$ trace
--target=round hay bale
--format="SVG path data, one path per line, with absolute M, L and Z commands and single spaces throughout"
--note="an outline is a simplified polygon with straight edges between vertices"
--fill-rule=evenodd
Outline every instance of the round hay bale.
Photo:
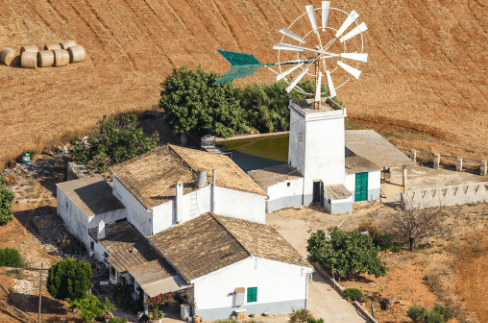
M 84 61 L 86 54 L 84 47 L 80 45 L 78 45 L 70 47 L 67 49 L 70 57 L 70 63 L 75 63 Z
M 38 66 L 41 67 L 48 67 L 53 65 L 54 63 L 54 54 L 52 50 L 45 50 L 37 53 L 38 55 Z
M 24 68 L 28 68 L 33 69 L 37 68 L 37 52 L 23 52 L 21 56 L 21 67 Z
M 53 49 L 54 57 L 54 66 L 57 67 L 65 66 L 69 64 L 70 59 L 68 51 L 64 49 L 55 49 L 54 51 Z
M 19 53 L 13 49 L 11 48 L 4 48 L 0 53 L 0 59 L 4 64 L 8 66 L 12 66 L 17 62 L 18 65 L 16 58 L 19 56 Z
M 62 49 L 62 48 L 61 44 L 47 44 L 44 46 L 44 50 L 51 50 L 58 49 Z
M 60 44 L 62 48 L 62 49 L 66 49 L 72 46 L 76 46 L 77 45 L 75 41 L 73 40 L 66 40 L 60 43 Z
M 39 51 L 37 46 L 33 45 L 30 45 L 26 46 L 22 46 L 20 50 L 20 54 L 24 53 L 25 52 L 37 52 Z

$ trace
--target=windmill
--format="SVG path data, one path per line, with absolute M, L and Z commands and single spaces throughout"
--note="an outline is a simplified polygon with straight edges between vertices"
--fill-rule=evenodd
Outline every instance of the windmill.
M 276 81 L 283 80 L 289 85 L 285 90 L 289 93 L 294 89 L 300 93 L 313 96 L 314 100 L 314 109 L 319 109 L 321 97 L 325 94 L 320 91 L 323 82 L 328 89 L 330 98 L 336 97 L 336 90 L 343 86 L 353 77 L 358 79 L 361 73 L 358 68 L 361 62 L 367 62 L 367 54 L 363 52 L 364 42 L 362 33 L 367 30 L 366 24 L 356 22 L 359 16 L 353 9 L 349 14 L 342 10 L 330 7 L 330 1 L 322 1 L 322 8 L 316 8 L 312 5 L 305 6 L 306 12 L 301 15 L 286 28 L 282 28 L 279 32 L 283 35 L 280 42 L 274 45 L 273 49 L 277 50 L 278 56 L 278 61 L 274 63 L 261 63 L 254 55 L 217 49 L 219 53 L 231 64 L 231 68 L 216 81 L 213 85 L 253 75 L 260 67 L 265 67 L 277 74 Z M 313 94 L 303 90 L 297 85 L 306 75 L 310 76 L 314 81 L 315 86 Z M 346 15 L 338 29 L 330 27 L 329 14 Z M 321 17 L 321 26 L 318 26 L 316 16 L 317 11 Z M 347 33 L 345 33 L 351 26 L 355 27 Z M 288 65 L 294 65 L 290 68 L 283 69 Z M 342 74 L 336 79 L 336 74 Z M 303 34 L 304 29 L 309 31 Z M 350 66 L 356 62 L 356 66 Z M 328 40 L 326 43 L 321 40 Z M 277 67 L 278 71 L 272 68 Z

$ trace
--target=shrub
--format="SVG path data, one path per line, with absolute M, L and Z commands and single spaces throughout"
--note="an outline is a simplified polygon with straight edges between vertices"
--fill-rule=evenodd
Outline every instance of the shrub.
M 132 311 L 135 315 L 139 311 L 143 309 L 142 301 L 133 301 L 132 296 L 133 286 L 126 283 L 125 279 L 126 278 L 122 277 L 121 281 L 117 284 L 110 287 L 112 293 L 115 300 L 115 305 L 121 307 L 122 307 L 126 310 Z
M 143 314 L 139 319 L 139 321 L 140 323 L 144 323 L 151 319 L 149 315 L 145 314 Z
M 26 265 L 23 263 L 23 259 L 22 257 L 16 249 L 4 248 L 6 249 L 0 249 L 0 266 L 15 267 L 23 267 Z
M 348 288 L 343 291 L 345 299 L 358 300 L 362 298 L 363 297 L 363 293 L 359 290 L 354 288 Z
M 310 311 L 306 309 L 301 309 L 299 310 L 293 310 L 291 314 L 290 315 L 289 323 L 306 323 L 308 319 L 313 318 L 313 317 Z
M 4 185 L 6 183 L 6 179 L 2 176 L 0 174 L 0 226 L 4 225 L 13 220 L 11 214 L 13 213 L 10 211 L 12 204 L 13 199 L 15 198 L 15 194 L 11 191 L 5 188 Z
M 113 317 L 115 318 L 111 318 L 108 322 L 109 323 L 127 323 L 128 321 L 128 319 L 127 318 L 123 318 Z
M 418 323 L 423 322 L 426 315 L 427 315 L 427 311 L 425 307 L 421 308 L 416 304 L 413 304 L 409 309 L 408 315 L 410 319 L 412 319 L 413 322 Z
M 48 291 L 54 298 L 63 300 L 67 299 L 76 300 L 84 298 L 88 289 L 93 287 L 91 281 L 92 273 L 90 264 L 83 260 L 77 262 L 69 257 L 54 264 L 49 270 L 48 274 L 47 287 Z
M 445 307 L 435 302 L 433 311 L 437 313 L 443 317 L 443 321 L 446 322 L 451 319 L 453 318 L 453 312 L 451 308 L 449 306 Z
M 67 299 L 71 307 L 77 311 L 77 312 L 81 312 L 80 315 L 87 323 L 99 317 L 104 315 L 108 312 L 116 310 L 116 307 L 110 302 L 108 298 L 105 298 L 105 304 L 100 301 L 97 297 L 90 295 L 85 295 L 84 298 L 73 300 Z
M 417 304 L 412 305 L 409 309 L 408 315 L 412 320 L 413 322 L 420 323 L 439 323 L 446 322 L 452 318 L 453 318 L 453 313 L 450 307 L 445 308 L 441 305 L 436 303 L 435 302 L 433 310 L 429 312 L 425 307 L 420 308 Z

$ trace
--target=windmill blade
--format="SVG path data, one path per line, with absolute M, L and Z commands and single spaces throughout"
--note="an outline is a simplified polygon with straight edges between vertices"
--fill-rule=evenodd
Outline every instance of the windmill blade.
M 339 61 L 336 63 L 341 67 L 347 72 L 353 76 L 357 79 L 358 79 L 361 73 L 361 71 L 357 70 L 357 69 L 350 66 Z
M 228 51 L 217 49 L 218 52 L 231 64 L 231 68 L 216 81 L 212 84 L 215 85 L 237 79 L 246 77 L 251 75 L 257 71 L 260 67 L 264 66 L 254 55 L 250 54 Z
M 326 72 L 327 82 L 329 90 L 330 96 L 332 98 L 336 96 L 336 93 L 335 88 L 333 84 L 331 76 L 330 71 L 327 70 Z
M 298 83 L 306 74 L 308 72 L 309 68 L 308 67 L 304 70 L 293 79 L 289 86 L 285 89 L 287 93 L 290 93 L 293 89 Z
M 320 101 L 321 97 L 321 88 L 322 72 L 319 72 L 318 78 L 316 86 L 315 95 L 315 101 Z
M 314 6 L 312 5 L 307 5 L 306 8 L 307 14 L 308 12 L 308 17 L 312 26 L 313 29 L 316 34 L 318 33 L 318 29 L 316 21 Z
M 320 53 L 319 51 L 305 47 L 301 47 L 289 44 L 284 44 L 278 43 L 280 44 L 275 44 L 273 47 L 273 49 L 279 50 L 283 50 L 298 51 L 300 52 L 304 50 L 307 50 L 315 52 Z
M 325 31 L 326 26 L 327 28 L 328 14 L 329 16 L 330 1 L 322 1 L 322 31 Z
M 367 62 L 367 60 L 368 54 L 358 53 L 342 53 L 341 52 L 340 57 L 357 61 L 366 62 Z
M 288 36 L 297 41 L 305 45 L 306 41 L 286 28 L 282 28 L 279 32 L 283 34 L 284 35 Z
M 341 43 L 350 39 L 361 33 L 366 31 L 368 28 L 364 22 L 363 22 L 343 37 L 340 40 Z
M 337 38 L 341 36 L 349 27 L 359 16 L 354 10 L 353 10 L 349 15 L 340 28 L 335 35 L 335 38 Z
M 254 66 L 250 65 L 244 66 L 240 65 L 242 66 L 234 66 L 232 67 L 216 81 L 212 84 L 215 85 L 220 84 L 226 82 L 245 77 L 250 76 L 256 72 L 261 66 L 257 66 L 257 65 Z
M 263 66 L 263 65 L 253 54 L 249 54 L 237 52 L 223 50 L 217 49 L 218 52 L 233 66 L 249 65 L 258 66 Z
M 282 79 L 300 67 L 303 66 L 303 63 L 300 64 L 295 66 L 281 73 L 276 76 L 276 80 L 278 81 Z

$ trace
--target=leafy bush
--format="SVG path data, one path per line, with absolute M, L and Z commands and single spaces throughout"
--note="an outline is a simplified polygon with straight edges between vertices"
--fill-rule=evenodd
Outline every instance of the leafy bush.
M 88 289 L 92 288 L 93 284 L 91 283 L 92 273 L 90 264 L 83 260 L 77 262 L 69 257 L 56 263 L 49 269 L 47 283 L 47 287 L 48 291 L 54 298 L 63 300 L 67 299 L 76 300 L 84 298 Z
M 146 135 L 138 126 L 137 116 L 133 114 L 122 115 L 121 120 L 116 120 L 111 114 L 108 118 L 105 114 L 102 120 L 97 121 L 97 127 L 93 128 L 88 140 L 89 145 L 86 147 L 80 143 L 80 139 L 76 137 L 71 139 L 70 142 L 73 147 L 70 151 L 70 156 L 76 161 L 81 164 L 86 165 L 89 171 L 99 172 L 104 173 L 108 167 L 146 153 L 155 148 L 159 140 L 159 135 L 156 131 L 151 135 Z
M 282 81 L 268 85 L 264 84 L 250 84 L 243 88 L 235 87 L 231 81 L 214 86 L 212 85 L 221 75 L 211 72 L 206 72 L 199 66 L 194 72 L 184 67 L 173 69 L 173 73 L 161 83 L 162 87 L 160 105 L 165 111 L 163 118 L 166 124 L 173 128 L 175 135 L 194 131 L 199 137 L 209 133 L 226 138 L 238 133 L 249 132 L 253 130 L 260 132 L 271 132 L 288 129 L 289 125 L 289 114 L 288 103 L 290 99 L 296 100 L 309 98 L 309 96 L 293 91 L 288 94 L 285 90 L 287 83 Z M 301 88 L 310 93 L 314 92 L 314 84 L 310 81 L 298 83 Z M 328 92 L 322 86 L 322 92 Z
M 436 303 L 435 302 L 433 310 L 429 312 L 425 307 L 420 308 L 417 304 L 412 305 L 409 309 L 408 315 L 412 320 L 413 322 L 418 323 L 439 323 L 446 322 L 453 318 L 453 312 L 449 306 L 445 308 L 441 305 Z
M 322 318 L 318 319 L 312 318 L 308 318 L 306 322 L 309 323 L 322 323 L 325 321 Z
M 369 235 L 363 235 L 358 229 L 347 235 L 337 228 L 333 228 L 329 231 L 332 239 L 326 239 L 325 233 L 321 230 L 312 234 L 308 241 L 307 251 L 310 253 L 310 260 L 319 262 L 325 269 L 337 274 L 342 277 L 349 273 L 366 273 L 375 275 L 375 277 L 385 276 L 387 269 L 384 263 L 378 257 L 380 247 L 374 246 L 372 239 Z
M 0 249 L 0 266 L 15 267 L 24 267 L 23 259 L 21 255 L 19 254 L 18 250 L 9 248 L 4 248 L 6 249 Z
M 127 323 L 129 319 L 125 318 L 113 317 L 115 318 L 111 318 L 108 322 L 109 323 Z
M 143 314 L 139 319 L 139 321 L 140 323 L 144 323 L 151 319 L 149 315 L 145 314 Z
M 117 284 L 110 287 L 112 293 L 115 300 L 115 305 L 131 311 L 135 314 L 143 309 L 143 305 L 142 301 L 133 301 L 132 296 L 133 286 L 126 283 L 125 279 L 126 278 L 122 277 L 121 281 Z
M 310 311 L 306 309 L 302 309 L 298 310 L 293 310 L 291 314 L 290 315 L 289 323 L 306 323 L 308 319 L 312 318 L 313 320 L 313 317 Z
M 13 220 L 11 214 L 13 213 L 10 211 L 12 204 L 13 199 L 15 198 L 15 194 L 11 191 L 5 188 L 4 185 L 6 183 L 6 179 L 2 176 L 0 174 L 0 226 L 4 225 Z
M 354 288 L 348 288 L 343 291 L 345 300 L 346 299 L 357 300 L 363 297 L 363 293 L 359 290 Z
M 83 298 L 74 300 L 66 299 L 72 308 L 81 313 L 80 315 L 87 323 L 90 322 L 96 318 L 104 315 L 108 312 L 115 311 L 116 307 L 110 302 L 108 298 L 105 298 L 105 304 L 101 302 L 98 298 L 92 295 L 87 295 Z

